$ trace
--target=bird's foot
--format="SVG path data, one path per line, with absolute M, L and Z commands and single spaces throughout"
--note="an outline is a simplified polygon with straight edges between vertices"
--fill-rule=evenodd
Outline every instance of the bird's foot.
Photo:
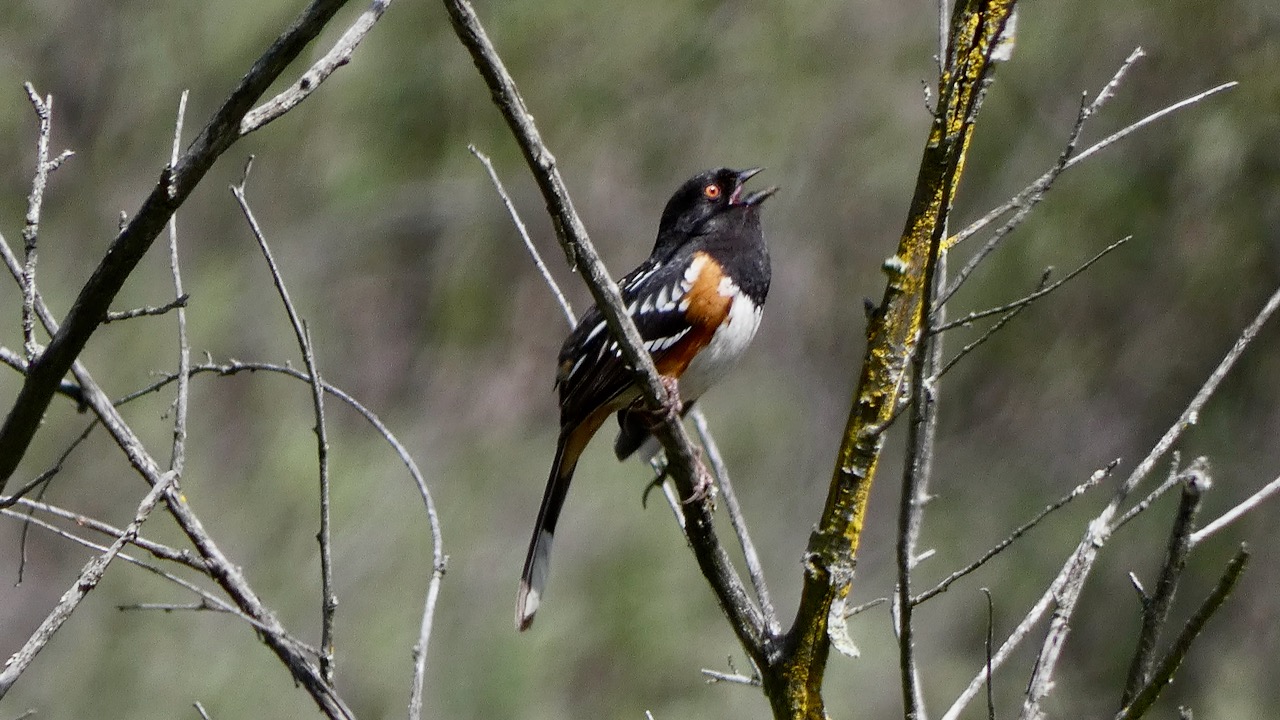
M 682 416 L 683 406 L 680 394 L 678 382 L 677 378 L 661 375 L 661 382 L 666 392 L 666 397 L 663 403 L 662 411 L 665 419 L 678 419 Z
M 701 449 L 695 449 L 696 455 L 695 460 L 696 476 L 692 494 L 682 502 L 688 504 L 705 501 L 711 503 L 713 507 L 717 490 L 713 477 L 702 460 L 702 453 Z

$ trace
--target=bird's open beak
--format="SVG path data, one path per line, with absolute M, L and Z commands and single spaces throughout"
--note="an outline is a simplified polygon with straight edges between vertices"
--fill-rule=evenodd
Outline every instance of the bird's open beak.
M 760 167 L 740 171 L 737 175 L 735 189 L 730 199 L 730 204 L 753 206 L 758 205 L 777 191 L 779 187 L 775 186 L 753 192 L 743 196 L 743 184 L 764 169 Z

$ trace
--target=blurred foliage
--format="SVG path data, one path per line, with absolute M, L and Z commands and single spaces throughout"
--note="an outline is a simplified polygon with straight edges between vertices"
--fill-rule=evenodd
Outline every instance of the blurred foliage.
M 301 362 L 262 261 L 226 187 L 256 154 L 248 193 L 317 343 L 322 374 L 378 411 L 422 463 L 442 511 L 449 564 L 429 655 L 428 713 L 434 717 L 765 717 L 768 707 L 754 690 L 704 685 L 698 671 L 739 653 L 664 506 L 639 507 L 646 469 L 614 463 L 603 442 L 586 456 L 567 509 L 548 601 L 533 632 L 517 637 L 509 619 L 517 574 L 554 441 L 553 358 L 566 329 L 467 144 L 491 153 L 553 269 L 581 310 L 587 293 L 564 268 L 534 186 L 440 6 L 397 2 L 352 59 L 300 108 L 233 148 L 181 210 L 178 219 L 194 349 L 216 357 Z M 1129 233 L 1130 245 L 1016 321 L 952 372 L 943 387 L 942 446 L 922 545 L 939 551 L 920 568 L 921 585 L 966 562 L 1113 457 L 1128 469 L 1168 425 L 1280 278 L 1280 7 L 1270 0 L 1027 3 L 1013 62 L 1002 67 L 979 124 L 955 223 L 969 222 L 1040 174 L 1065 142 L 1083 91 L 1096 92 L 1137 44 L 1148 52 L 1086 134 L 1086 142 L 1213 83 L 1239 79 L 1240 87 L 1161 123 L 1065 175 L 1033 216 L 953 302 L 955 314 L 1026 293 L 1047 265 L 1065 271 Z M 896 245 L 928 120 L 920 81 L 933 78 L 935 3 L 511 2 L 478 7 L 557 157 L 593 237 L 617 275 L 647 255 L 663 201 L 681 180 L 703 167 L 762 165 L 783 189 L 765 216 L 775 264 L 774 290 L 757 345 L 734 377 L 705 400 L 784 616 L 794 608 L 804 543 L 821 504 L 861 352 L 862 298 L 883 292 L 879 263 Z M 34 157 L 35 119 L 20 82 L 54 95 L 54 148 L 78 153 L 52 177 L 41 233 L 40 287 L 55 312 L 64 312 L 113 235 L 120 211 L 133 211 L 166 161 L 179 92 L 189 87 L 188 139 L 302 2 L 151 3 L 18 0 L 0 9 L 0 232 L 18 243 Z M 8 697 L 3 715 L 38 707 L 42 717 L 181 718 L 198 699 L 216 718 L 300 716 L 310 703 L 242 622 L 208 613 L 118 612 L 117 603 L 190 601 L 180 590 L 138 569 L 116 566 Z M 314 642 L 319 633 L 314 445 L 306 385 L 262 374 L 194 381 L 186 496 L 287 626 Z M 331 403 L 340 688 L 361 717 L 402 717 L 430 552 L 423 511 L 401 467 L 361 419 Z M 1266 508 L 1197 552 L 1175 614 L 1180 622 L 1241 539 L 1255 540 L 1251 569 L 1156 711 L 1187 705 L 1206 717 L 1271 717 L 1280 700 L 1270 659 L 1278 655 L 1276 510 Z M 986 586 L 994 591 L 997 637 L 1010 629 L 1052 575 L 1107 489 L 1059 514 L 983 571 L 920 609 L 920 652 L 929 707 L 945 706 L 981 664 Z M 1062 717 L 1105 715 L 1117 703 L 1139 610 L 1125 573 L 1152 577 L 1174 503 L 1167 501 L 1118 535 L 1089 584 L 1052 711 Z M 1280 464 L 1279 331 L 1269 327 L 1184 443 L 1185 455 L 1208 454 L 1217 482 L 1205 509 L 1210 518 L 1276 475 Z M 86 552 L 33 530 L 23 583 L 16 588 L 18 525 L 0 523 L 0 654 L 16 649 L 79 570 Z M 883 605 L 851 622 L 862 660 L 834 659 L 826 685 L 834 717 L 893 717 L 901 705 L 888 615 Z M 47 499 L 122 525 L 145 491 L 120 454 L 99 432 L 74 454 Z M 111 395 L 122 395 L 176 364 L 171 317 L 102 327 L 83 358 Z M 890 592 L 897 474 L 888 462 L 875 492 L 853 600 Z M 44 469 L 88 419 L 56 402 L 19 475 Z M 170 391 L 139 400 L 126 411 L 158 458 L 168 457 Z M 119 296 L 118 308 L 162 303 L 172 292 L 159 246 Z M 20 348 L 18 290 L 0 282 L 4 346 Z M 1020 694 L 1033 654 L 1026 648 L 995 687 L 1005 703 Z M 318 57 L 361 8 L 350 8 L 313 51 Z M 159 515 L 145 533 L 177 543 L 177 532 Z M 20 378 L 0 373 L 0 397 L 13 397 Z M 981 330 L 947 337 L 953 351 Z

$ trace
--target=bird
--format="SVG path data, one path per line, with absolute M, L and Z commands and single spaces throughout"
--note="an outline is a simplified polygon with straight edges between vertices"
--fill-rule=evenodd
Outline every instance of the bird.
M 619 281 L 623 302 L 666 386 L 678 400 L 672 411 L 684 412 L 737 362 L 757 332 L 770 285 L 771 265 L 760 222 L 760 205 L 777 191 L 777 186 L 748 193 L 743 185 L 763 168 L 740 170 L 721 168 L 703 171 L 682 184 L 669 199 L 661 215 L 655 244 L 648 258 Z M 617 414 L 620 431 L 613 450 L 622 461 L 646 444 L 653 421 L 629 366 L 596 305 L 582 315 L 560 350 L 555 385 L 559 394 L 560 428 L 555 455 L 532 534 L 519 585 L 515 621 L 520 632 L 530 628 L 546 587 L 554 532 L 578 461 L 586 446 L 612 414 Z

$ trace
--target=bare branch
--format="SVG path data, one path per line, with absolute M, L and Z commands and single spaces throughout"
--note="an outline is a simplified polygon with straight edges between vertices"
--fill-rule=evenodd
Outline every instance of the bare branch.
M 992 666 L 993 637 L 994 625 L 994 611 L 992 594 L 988 588 L 981 588 L 987 602 L 987 630 L 984 644 L 986 668 L 986 697 L 989 720 L 995 720 L 994 693 L 994 688 Z
M 1165 558 L 1154 593 L 1144 599 L 1142 625 L 1122 696 L 1121 708 L 1131 704 L 1141 689 L 1151 680 L 1156 648 L 1168 616 L 1191 546 L 1190 539 L 1195 527 L 1195 520 L 1203 502 L 1203 494 L 1211 485 L 1205 458 L 1199 458 L 1179 474 L 1183 487 L 1182 497 L 1172 526 Z
M 571 329 L 576 323 L 576 317 L 569 302 L 557 284 L 532 241 L 524 224 L 499 178 L 490 158 L 472 145 L 468 145 L 468 150 L 482 163 L 521 237 L 525 247 L 543 279 L 555 297 Z
M 35 360 L 40 350 L 34 335 L 35 315 L 37 251 L 39 224 L 44 194 L 49 173 L 72 153 L 68 151 L 51 164 L 48 157 L 51 132 L 53 96 L 49 95 L 42 99 L 31 83 L 27 82 L 23 85 L 39 121 L 36 164 L 23 232 L 25 256 L 21 280 L 23 294 L 22 325 L 24 341 L 25 359 L 29 363 Z
M 116 558 L 139 567 L 187 590 L 201 598 L 201 602 L 208 604 L 215 610 L 236 616 L 258 630 L 269 631 L 268 627 L 199 586 L 149 563 L 145 562 L 121 551 Z M 44 520 L 37 518 L 29 518 L 31 524 L 46 530 L 58 536 L 98 552 L 107 552 L 108 547 L 80 537 Z M 13 510 L 0 510 L 0 514 L 14 518 L 25 517 Z M 290 638 L 296 646 L 308 651 L 313 656 L 319 653 L 303 644 Z M 133 539 L 130 543 L 140 547 L 144 546 L 139 537 Z
M 10 495 L 6 496 L 0 496 L 0 508 L 9 507 L 23 500 L 27 494 L 37 487 L 45 484 L 58 474 L 71 454 L 88 436 L 97 425 L 95 420 L 86 426 L 85 430 L 64 448 L 62 452 L 51 467 L 42 472 L 33 479 Z M 19 572 L 19 584 L 21 581 L 21 572 Z M 119 535 L 122 531 L 112 534 Z
M 1190 539 L 1190 543 L 1193 548 L 1205 539 L 1239 519 L 1273 495 L 1280 491 L 1280 476 L 1231 509 L 1193 534 Z
M 1280 305 L 1280 288 L 1272 295 L 1208 378 L 1180 416 L 1119 487 L 1111 502 L 1095 519 L 1050 586 L 1002 646 L 993 659 L 993 667 L 998 667 L 1046 612 L 1051 601 L 1059 603 L 1055 623 L 1045 644 L 1031 686 L 1038 692 L 1028 695 L 1023 716 L 1035 716 L 1047 687 L 1038 682 L 1052 674 L 1061 645 L 1065 640 L 1069 617 L 1079 593 L 1098 553 L 1113 532 L 1146 507 L 1151 497 L 1176 483 L 1176 479 L 1167 481 L 1130 512 L 1116 520 L 1119 507 L 1140 481 L 1150 473 L 1160 458 L 1167 454 L 1186 430 L 1197 421 L 1201 410 L 1263 326 Z M 970 683 L 945 714 L 942 720 L 955 720 L 981 688 L 986 672 L 985 667 Z
M 426 654 L 433 626 L 433 621 L 441 583 L 447 568 L 448 557 L 444 552 L 439 514 L 424 477 L 409 452 L 377 415 L 340 388 L 323 382 L 324 391 L 337 398 L 360 414 L 388 443 L 406 467 L 423 501 L 427 514 L 432 541 L 433 559 L 423 610 L 418 639 L 413 648 L 413 678 L 411 686 L 410 717 L 415 720 L 420 717 L 426 668 Z M 192 367 L 191 375 L 205 374 L 232 375 L 242 372 L 264 371 L 285 375 L 304 382 L 310 382 L 310 376 L 292 367 L 267 363 L 247 363 L 233 360 L 223 365 L 207 363 Z M 168 375 L 147 387 L 121 398 L 116 404 L 123 404 L 162 388 L 176 379 L 175 375 Z
M 695 405 L 688 416 L 693 422 L 720 490 L 724 505 L 743 552 L 745 565 L 763 616 L 771 632 L 776 635 L 781 633 L 781 627 L 767 586 L 757 550 L 750 536 L 742 510 L 726 466 L 700 406 Z
M 1005 326 L 1030 306 L 1030 302 L 1017 305 L 1008 311 L 987 329 L 977 338 L 964 346 L 960 351 L 924 382 L 935 383 L 943 377 L 965 357 L 988 341 Z M 1043 289 L 1051 273 L 1051 267 L 1042 274 L 1037 291 Z
M 330 516 L 330 483 L 328 457 L 329 448 L 323 402 L 323 381 L 318 371 L 308 325 L 299 315 L 290 297 L 281 273 L 260 227 L 245 196 L 245 185 L 254 159 L 251 155 L 246 163 L 240 184 L 231 186 L 231 191 L 246 219 L 268 266 L 274 285 L 286 311 L 306 366 L 312 392 L 319 473 L 320 527 L 317 537 L 320 548 L 322 592 L 321 615 L 321 646 L 320 669 L 327 683 L 334 682 L 335 664 L 333 637 L 333 624 L 338 602 L 333 586 Z M 180 385 L 186 374 L 179 376 Z
M 1045 508 L 1029 521 L 1018 528 L 1008 537 L 989 550 L 976 560 L 963 568 L 954 572 L 931 589 L 921 593 L 910 600 L 912 605 L 918 605 L 947 590 L 954 582 L 976 570 L 993 558 L 1042 521 L 1049 515 L 1096 486 L 1104 479 L 1109 476 L 1118 465 L 1120 461 L 1114 460 L 1105 467 L 1094 472 L 1089 479 L 1079 485 L 1070 492 Z
M 19 372 L 25 374 L 28 368 L 28 363 L 21 355 L 5 347 L 0 347 L 0 363 L 7 365 Z M 81 404 L 82 400 L 80 389 L 76 384 L 69 381 L 64 380 L 59 383 L 56 393 L 63 395 Z M 0 234 L 0 245 L 8 245 Z
M 1126 494 L 1146 475 L 1150 473 L 1158 459 L 1168 452 L 1186 429 L 1198 422 L 1200 412 L 1226 376 L 1261 329 L 1280 306 L 1280 289 L 1277 289 L 1269 298 L 1257 315 L 1242 332 L 1224 358 L 1214 370 L 1173 426 L 1169 428 L 1157 444 L 1125 483 Z M 1150 506 L 1150 502 L 1178 483 L 1177 477 L 1171 477 L 1142 501 L 1113 524 L 1113 530 L 1123 525 Z
M 1143 716 L 1169 683 L 1189 651 L 1191 645 L 1203 629 L 1208 620 L 1223 604 L 1233 590 L 1245 568 L 1249 557 L 1247 546 L 1242 545 L 1213 590 L 1189 620 L 1169 652 L 1154 671 L 1151 680 L 1137 695 L 1132 703 L 1117 713 L 1114 720 L 1135 720 Z
M 948 299 L 969 276 L 979 263 L 1016 227 L 1024 220 L 1028 211 L 1043 198 L 1061 173 L 1141 129 L 1179 110 L 1197 103 L 1213 95 L 1236 86 L 1237 82 L 1224 83 L 1170 105 L 1131 124 L 1077 154 L 1074 150 L 1084 123 L 1114 92 L 1116 86 L 1134 60 L 1141 56 L 1139 48 L 1124 64 L 1091 105 L 1083 106 L 1064 150 L 1054 165 L 1036 180 L 1010 199 L 967 227 L 948 241 L 949 248 L 967 239 L 1010 211 L 1017 210 L 1017 214 L 998 230 L 983 248 L 964 267 L 943 297 Z
M 938 422 L 938 399 L 940 388 L 938 366 L 942 361 L 943 339 L 940 335 L 926 333 L 914 349 L 911 370 L 911 421 L 908 427 L 907 456 L 904 461 L 900 497 L 896 551 L 897 580 L 893 607 L 899 654 L 899 672 L 904 704 L 904 717 L 910 720 L 927 717 L 915 653 L 912 593 L 912 572 L 918 561 L 917 548 L 923 521 L 924 506 L 931 500 L 928 489 L 932 473 Z M 939 249 L 934 275 L 928 292 L 936 298 L 947 281 L 947 253 Z M 946 305 L 937 305 L 930 314 L 938 323 L 946 320 Z M 945 219 L 940 234 L 946 236 Z
M 48 347 L 32 362 L 25 381 L 0 430 L 0 493 L 25 453 L 56 390 L 108 310 L 112 300 L 174 212 L 204 176 L 216 159 L 240 137 L 239 126 L 243 117 L 262 94 L 343 6 L 347 0 L 313 0 L 254 64 L 195 139 L 176 166 L 165 168 L 159 181 L 127 225 L 112 242 L 109 249 L 81 291 Z
M 110 311 L 102 322 L 105 324 L 140 317 L 165 315 L 174 310 L 187 307 L 190 296 L 182 292 L 174 300 L 159 306 L 144 306 L 124 311 Z
M 391 4 L 391 0 L 372 0 L 369 6 L 347 30 L 328 53 L 318 61 L 291 86 L 260 106 L 245 114 L 239 125 L 239 135 L 244 136 L 262 127 L 281 116 L 303 101 L 325 81 L 337 69 L 348 64 L 356 48 Z
M 178 384 L 175 404 L 173 441 L 171 452 L 170 468 L 179 482 L 185 467 L 185 447 L 186 443 L 189 396 L 190 358 L 190 346 L 187 335 L 185 307 L 187 296 L 183 289 L 179 260 L 176 222 L 177 214 L 175 210 L 168 222 L 170 269 L 174 287 L 177 324 L 178 360 Z M 181 145 L 182 131 L 189 92 L 184 90 L 180 97 L 171 152 L 170 166 L 176 166 Z
M 53 505 L 33 500 L 22 498 L 16 503 L 30 510 L 42 512 L 70 521 L 76 525 L 108 536 L 117 537 L 124 534 L 124 530 L 111 525 L 100 520 Z M 131 539 L 131 544 L 146 551 L 158 559 L 179 563 L 203 574 L 208 574 L 208 568 L 202 560 L 187 549 L 180 550 L 148 539 L 139 535 Z M 95 545 L 85 545 L 89 547 L 100 547 Z
M 1087 270 L 1110 253 L 1131 240 L 1133 236 L 1129 235 L 1109 245 L 1063 278 L 1049 285 L 1043 285 L 1048 273 L 1041 279 L 1041 287 L 1034 292 L 1022 298 L 1000 306 L 980 311 L 971 312 L 963 317 L 948 322 L 944 322 L 933 328 L 931 332 L 938 333 L 957 327 L 967 325 L 979 319 L 1020 309 L 1051 293 Z
M 739 672 L 731 656 L 727 658 L 728 673 L 704 668 L 699 671 L 707 678 L 707 684 L 713 684 L 724 682 L 758 687 L 762 685 L 762 680 L 758 667 L 755 667 L 753 662 L 752 674 L 748 676 Z

